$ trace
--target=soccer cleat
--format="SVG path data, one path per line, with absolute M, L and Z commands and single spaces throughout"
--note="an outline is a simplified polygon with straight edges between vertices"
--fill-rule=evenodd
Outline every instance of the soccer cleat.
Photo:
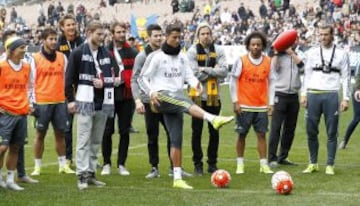
M 19 185 L 13 182 L 7 182 L 6 185 L 7 188 L 15 191 L 20 191 L 24 190 L 24 188 L 19 186 Z
M 59 167 L 59 173 L 62 174 L 62 173 L 65 174 L 75 174 L 75 170 L 74 172 L 67 164 L 63 165 L 65 166 Z
M 269 163 L 269 167 L 272 168 L 277 168 L 279 166 L 277 162 L 276 161 L 272 161 Z
M 39 183 L 39 181 L 31 178 L 32 177 L 30 177 L 26 175 L 27 176 L 19 177 L 18 178 L 18 182 L 22 183 L 26 183 L 33 184 Z
M 124 166 L 120 165 L 119 164 L 118 173 L 123 176 L 127 176 L 131 174 L 130 173 Z
M 269 174 L 273 174 L 274 173 L 267 164 L 265 165 L 260 165 L 260 173 Z
M 213 120 L 212 119 L 211 123 L 214 129 L 218 130 L 219 129 L 224 125 L 229 123 L 235 118 L 232 116 L 215 116 Z
M 105 164 L 102 168 L 101 174 L 102 176 L 106 175 L 110 175 L 111 173 L 111 168 L 110 164 Z
M 66 165 L 71 168 L 73 167 L 73 161 L 68 159 L 66 161 Z
M 41 172 L 41 167 L 39 167 L 35 166 L 34 169 L 34 170 L 31 174 L 31 176 L 39 176 Z
M 309 164 L 307 168 L 301 172 L 304 173 L 312 173 L 318 171 L 319 171 L 319 169 L 318 164 Z
M 239 164 L 237 165 L 236 174 L 244 174 L 244 164 Z
M 5 182 L 2 180 L 0 180 L 0 187 L 4 188 L 5 190 L 6 188 L 7 187 Z M 1 175 L 1 174 L 0 173 L 0 175 Z
M 157 178 L 161 176 L 160 175 L 158 169 L 155 167 L 154 166 L 151 170 L 145 177 L 147 179 Z
M 327 165 L 329 166 L 326 166 L 325 174 L 330 175 L 335 175 L 334 168 L 334 166 L 333 166 Z
M 193 187 L 187 184 L 184 180 L 180 179 L 176 179 L 178 180 L 174 180 L 173 185 L 174 188 L 187 189 L 193 189 Z
M 78 180 L 78 184 L 77 185 L 79 190 L 83 190 L 88 188 L 88 184 L 87 179 L 85 176 L 81 175 L 80 175 Z
M 346 144 L 345 141 L 341 141 L 338 147 L 338 149 L 345 149 L 346 148 Z

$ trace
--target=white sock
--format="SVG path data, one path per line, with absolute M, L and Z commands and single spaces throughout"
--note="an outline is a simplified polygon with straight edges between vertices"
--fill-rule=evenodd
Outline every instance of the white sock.
M 212 122 L 215 117 L 216 116 L 207 112 L 204 112 L 204 114 L 203 119 L 209 122 Z
M 35 167 L 41 167 L 42 163 L 42 159 L 35 159 Z
M 260 159 L 260 165 L 267 165 L 268 163 L 267 159 Z
M 61 167 L 65 166 L 66 162 L 66 157 L 64 156 L 60 156 L 59 155 L 58 160 L 59 167 Z
M 242 157 L 237 157 L 237 164 L 239 165 L 243 165 L 244 163 L 244 158 Z
M 8 170 L 7 175 L 7 183 L 14 183 L 15 170 Z
M 173 170 L 173 174 L 174 180 L 182 179 L 182 168 L 180 167 L 174 167 Z

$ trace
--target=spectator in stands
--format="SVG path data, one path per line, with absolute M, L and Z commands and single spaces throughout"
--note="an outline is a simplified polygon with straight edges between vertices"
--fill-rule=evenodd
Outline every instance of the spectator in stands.
M 242 3 L 241 1 L 240 6 L 238 9 L 238 11 L 237 11 L 240 18 L 240 19 L 245 20 L 247 19 L 247 12 L 245 8 L 244 3 Z
M 56 10 L 58 14 L 60 14 L 64 12 L 65 10 L 63 6 L 59 0 L 57 7 L 56 5 Z
M 105 0 L 100 0 L 100 8 L 105 8 L 106 7 L 106 3 Z
M 173 0 L 171 1 L 172 13 L 174 14 L 179 11 L 179 1 L 177 0 Z
M 266 6 L 264 2 L 264 0 L 261 0 L 261 4 L 259 9 L 259 13 L 261 18 L 266 18 L 268 15 L 268 11 Z
M 17 12 L 15 8 L 16 7 L 12 7 L 12 9 L 10 15 L 10 23 L 15 23 L 17 18 L 18 17 Z
M 37 20 L 38 24 L 38 27 L 42 27 L 45 26 L 46 22 L 46 18 L 44 14 L 45 13 L 40 13 L 40 15 Z

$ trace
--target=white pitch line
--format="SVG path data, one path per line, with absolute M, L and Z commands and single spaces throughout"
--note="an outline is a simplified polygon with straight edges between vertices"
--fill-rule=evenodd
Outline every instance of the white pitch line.
M 130 146 L 129 149 L 130 150 L 141 148 L 147 146 L 147 144 L 138 144 L 140 145 Z M 41 167 L 46 167 L 56 165 L 59 163 L 57 162 L 50 162 L 48 163 L 43 163 Z M 113 155 L 117 154 L 118 150 L 113 150 L 112 155 Z M 26 170 L 34 168 L 33 167 L 32 165 L 31 167 L 27 167 L 25 168 Z

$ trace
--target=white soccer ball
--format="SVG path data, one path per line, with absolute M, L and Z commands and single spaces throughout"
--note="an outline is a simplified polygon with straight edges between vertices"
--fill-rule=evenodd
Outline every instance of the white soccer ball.
M 290 174 L 288 172 L 284 171 L 279 171 L 275 173 L 274 173 L 271 180 L 272 188 L 279 194 L 286 194 L 284 195 L 290 194 L 293 188 L 293 184 L 294 184 Z

